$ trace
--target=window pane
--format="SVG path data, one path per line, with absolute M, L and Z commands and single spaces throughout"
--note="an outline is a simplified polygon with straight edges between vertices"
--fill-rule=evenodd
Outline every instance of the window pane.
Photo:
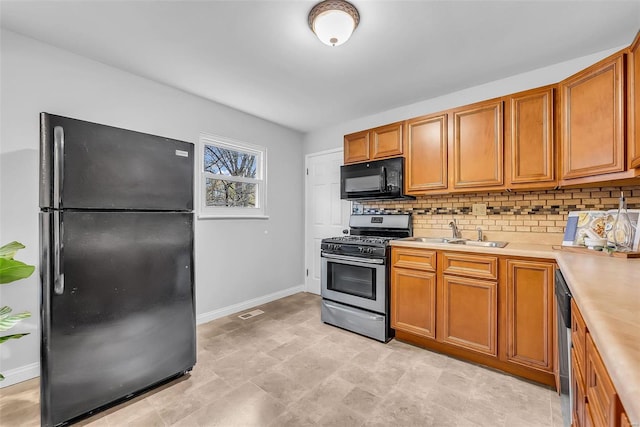
M 257 162 L 257 155 L 210 145 L 205 145 L 204 150 L 204 171 L 216 174 L 230 176 L 236 176 L 252 178 L 256 178 Z
M 241 207 L 256 208 L 256 202 L 257 184 L 253 183 L 246 183 L 207 178 L 206 181 L 206 206 L 211 207 Z

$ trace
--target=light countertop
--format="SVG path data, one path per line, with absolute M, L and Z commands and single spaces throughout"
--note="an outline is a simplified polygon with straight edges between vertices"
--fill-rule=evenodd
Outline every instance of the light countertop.
M 510 243 L 504 248 L 471 247 L 442 243 L 429 243 L 394 240 L 390 245 L 395 246 L 512 256 L 550 259 L 556 261 L 561 270 L 585 321 L 632 424 L 640 424 L 640 259 L 627 259 L 558 251 L 553 249 L 551 245 L 543 245 L 528 243 Z

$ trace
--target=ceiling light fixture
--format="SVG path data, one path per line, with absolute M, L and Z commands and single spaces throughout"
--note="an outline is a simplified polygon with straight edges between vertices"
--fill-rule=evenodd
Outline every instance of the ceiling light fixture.
M 311 10 L 308 17 L 308 22 L 311 29 L 324 44 L 332 46 L 339 46 L 347 41 L 359 23 L 360 18 L 357 9 L 349 2 L 342 0 L 325 0 L 315 5 Z

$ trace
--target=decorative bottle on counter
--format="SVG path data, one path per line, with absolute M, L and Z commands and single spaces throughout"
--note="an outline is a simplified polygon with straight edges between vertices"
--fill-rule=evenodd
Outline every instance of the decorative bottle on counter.
M 634 228 L 632 225 L 627 211 L 626 200 L 624 196 L 624 192 L 621 191 L 619 202 L 619 206 L 616 218 L 613 227 L 613 234 L 615 246 L 617 251 L 631 251 L 632 249 L 634 233 Z

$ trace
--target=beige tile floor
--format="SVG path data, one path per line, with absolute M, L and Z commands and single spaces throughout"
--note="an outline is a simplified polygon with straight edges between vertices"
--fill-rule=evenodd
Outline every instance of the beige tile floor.
M 310 294 L 300 293 L 259 307 L 266 313 L 245 321 L 233 315 L 198 326 L 198 361 L 191 374 L 83 421 L 79 425 L 104 426 L 441 426 L 562 426 L 559 399 L 554 391 L 504 374 L 393 340 L 383 344 L 320 322 L 320 297 Z M 39 426 L 39 382 L 35 379 L 0 390 L 0 426 Z

